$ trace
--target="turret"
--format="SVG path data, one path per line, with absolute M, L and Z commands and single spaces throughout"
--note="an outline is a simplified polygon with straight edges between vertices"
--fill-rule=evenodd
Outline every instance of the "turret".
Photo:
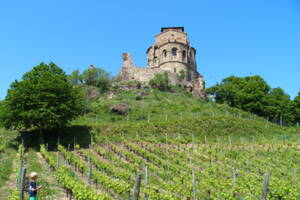
M 189 41 L 183 27 L 165 27 L 161 28 L 161 32 L 156 36 L 156 40 L 155 44 L 150 47 L 147 51 L 148 63 L 148 68 L 159 68 L 163 70 L 178 74 L 182 71 L 184 71 L 186 75 L 186 80 L 190 80 L 194 78 L 196 71 L 196 65 L 195 56 L 196 52 L 194 48 L 190 47 Z

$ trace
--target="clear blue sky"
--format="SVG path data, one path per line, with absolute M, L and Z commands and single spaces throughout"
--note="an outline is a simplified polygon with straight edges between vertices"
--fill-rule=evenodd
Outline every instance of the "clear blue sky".
M 0 0 L 0 99 L 4 98 L 10 83 L 17 79 L 21 79 L 22 75 L 41 62 L 55 62 L 68 73 L 75 69 L 83 70 L 91 64 L 105 69 L 116 75 L 121 67 L 121 52 L 130 52 L 137 66 L 146 66 L 146 50 L 154 41 L 154 36 L 160 32 L 160 28 L 166 26 L 184 26 L 192 44 L 197 50 L 198 71 L 204 75 L 208 87 L 231 75 L 241 76 L 254 75 L 261 75 L 273 87 L 281 87 L 293 97 L 298 93 L 300 86 L 300 0 L 183 0 L 111 0 L 107 1 L 95 0 L 28 0 L 24 1 L 8 0 Z

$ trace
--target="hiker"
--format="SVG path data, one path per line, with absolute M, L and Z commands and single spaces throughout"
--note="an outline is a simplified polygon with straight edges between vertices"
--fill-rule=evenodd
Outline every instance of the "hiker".
M 29 200 L 37 200 L 37 190 L 41 189 L 43 187 L 41 186 L 37 186 L 36 181 L 38 177 L 38 174 L 36 172 L 32 172 L 30 175 L 31 180 L 29 184 Z

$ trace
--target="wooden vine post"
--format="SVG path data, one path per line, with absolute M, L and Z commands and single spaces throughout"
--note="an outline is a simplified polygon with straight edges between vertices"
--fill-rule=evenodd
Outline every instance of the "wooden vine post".
M 235 169 L 232 169 L 232 188 L 234 189 L 236 185 L 236 174 Z
M 263 185 L 262 192 L 261 200 L 267 200 L 267 192 L 269 181 L 270 176 L 270 172 L 266 172 L 264 179 Z
M 296 174 L 296 168 L 293 168 L 292 171 L 294 183 L 296 186 L 298 182 L 297 172 Z
M 19 187 L 20 195 L 20 200 L 23 200 L 24 198 L 24 186 L 26 174 L 26 170 L 27 170 L 26 168 L 22 168 L 21 172 L 20 183 Z
M 145 172 L 144 177 L 144 185 L 146 186 L 148 183 L 148 166 L 145 166 L 145 169 L 144 174 Z M 145 200 L 149 199 L 148 198 L 148 194 L 145 194 Z
M 134 196 L 133 200 L 138 200 L 139 198 L 141 183 L 141 179 L 142 177 L 139 173 L 136 177 L 136 181 L 134 191 Z
M 195 175 L 195 171 L 193 167 L 192 174 L 192 178 L 193 192 L 193 200 L 197 200 L 196 195 L 196 184 Z
M 88 184 L 91 185 L 92 183 L 92 163 L 90 157 L 88 157 L 88 167 L 89 165 L 88 174 Z
M 21 151 L 20 157 L 20 161 L 19 174 L 18 178 L 17 187 L 20 188 L 21 182 L 22 172 L 23 166 L 23 162 L 24 162 L 22 157 L 22 153 Z

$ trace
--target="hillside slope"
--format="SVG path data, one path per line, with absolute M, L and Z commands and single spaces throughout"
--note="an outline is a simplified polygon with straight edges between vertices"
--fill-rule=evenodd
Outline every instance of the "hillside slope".
M 88 102 L 88 108 L 85 115 L 72 122 L 72 125 L 78 125 L 92 127 L 92 131 L 100 142 L 108 139 L 119 141 L 125 138 L 132 140 L 137 140 L 164 141 L 166 137 L 172 138 L 178 142 L 189 142 L 192 138 L 203 141 L 206 139 L 216 141 L 223 137 L 232 137 L 232 141 L 236 141 L 245 140 L 253 140 L 253 137 L 261 137 L 267 139 L 282 139 L 283 136 L 291 139 L 296 138 L 296 129 L 289 127 L 283 127 L 269 122 L 264 119 L 243 111 L 224 105 L 217 104 L 212 102 L 207 102 L 197 99 L 177 88 L 174 92 L 163 92 L 146 89 L 123 91 L 119 90 L 112 93 L 99 96 Z M 122 114 L 110 111 L 112 107 L 123 103 L 129 107 L 128 111 Z
M 299 189 L 300 183 L 297 174 L 299 170 L 299 129 L 276 125 L 254 115 L 230 107 L 209 102 L 200 101 L 180 91 L 170 93 L 147 90 L 131 90 L 127 91 L 115 91 L 114 95 L 104 94 L 86 102 L 88 107 L 85 115 L 75 120 L 66 128 L 44 133 L 46 144 L 41 146 L 37 141 L 37 136 L 34 131 L 21 134 L 26 148 L 20 145 L 18 154 L 14 151 L 7 149 L 17 145 L 12 134 L 4 130 L 0 131 L 0 148 L 2 145 L 0 169 L 7 172 L 0 179 L 0 185 L 12 185 L 5 194 L 0 191 L 0 200 L 4 195 L 12 199 L 19 199 L 15 180 L 19 173 L 13 166 L 23 160 L 29 171 L 36 171 L 40 174 L 39 183 L 46 187 L 41 192 L 39 198 L 43 200 L 52 197 L 56 199 L 67 199 L 71 198 L 89 200 L 132 199 L 137 177 L 141 176 L 141 188 L 140 197 L 144 199 L 161 200 L 174 200 L 205 199 L 209 200 L 230 199 L 260 199 L 264 196 L 268 199 L 300 199 Z M 126 105 L 118 108 L 126 108 L 121 113 L 111 112 L 111 109 L 119 104 Z M 265 194 L 262 191 L 263 183 L 267 176 L 270 182 Z

